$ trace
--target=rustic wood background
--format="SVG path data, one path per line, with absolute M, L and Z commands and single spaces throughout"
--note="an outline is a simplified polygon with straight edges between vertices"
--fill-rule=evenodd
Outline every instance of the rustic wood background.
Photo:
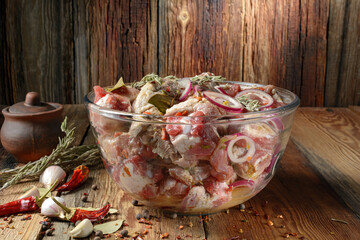
M 231 80 L 274 84 L 292 90 L 301 98 L 303 106 L 337 106 L 360 105 L 360 0 L 280 0 L 274 1 L 256 0 L 181 0 L 156 0 L 152 1 L 136 0 L 101 1 L 79 0 L 48 1 L 36 0 L 0 0 L 0 104 L 10 104 L 23 100 L 27 91 L 40 91 L 43 100 L 65 103 L 81 103 L 85 94 L 95 85 L 111 85 L 122 75 L 127 82 L 141 79 L 143 75 L 153 72 L 162 75 L 190 76 L 206 71 L 222 75 Z

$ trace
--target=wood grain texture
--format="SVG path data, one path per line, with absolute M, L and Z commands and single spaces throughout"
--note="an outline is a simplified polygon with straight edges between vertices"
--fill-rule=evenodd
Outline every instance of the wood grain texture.
M 155 72 L 157 69 L 157 63 L 156 58 L 157 52 L 156 29 L 156 6 L 154 1 L 128 1 L 122 0 L 120 1 L 90 1 L 86 6 L 87 15 L 86 16 L 87 23 L 86 28 L 89 32 L 88 39 L 89 48 L 83 49 L 88 55 L 88 64 L 90 71 L 90 89 L 94 84 L 109 85 L 113 84 L 122 76 L 126 82 L 134 81 L 141 79 L 143 75 L 149 72 Z
M 74 93 L 73 41 L 72 12 L 72 1 L 36 1 L 13 0 L 5 2 L 6 30 L 6 52 L 10 57 L 6 63 L 8 71 L 4 80 L 9 88 L 2 91 L 12 91 L 12 103 L 22 101 L 28 91 L 36 91 L 40 93 L 43 100 L 50 101 L 56 101 L 62 103 L 73 103 Z
M 321 109 L 303 108 L 297 111 L 292 132 L 292 139 L 298 147 L 333 188 L 350 208 L 360 216 L 360 178 L 359 174 L 360 170 L 360 151 L 359 147 L 360 139 L 360 116 L 359 112 L 355 112 L 348 109 Z

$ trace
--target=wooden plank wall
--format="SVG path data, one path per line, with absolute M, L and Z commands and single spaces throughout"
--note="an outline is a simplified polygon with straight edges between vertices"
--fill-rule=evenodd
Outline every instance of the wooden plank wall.
M 23 100 L 27 91 L 40 91 L 43 100 L 65 103 L 81 103 L 84 95 L 96 84 L 111 85 L 122 75 L 127 82 L 138 80 L 144 75 L 153 72 L 163 75 L 191 76 L 208 70 L 232 80 L 274 84 L 294 91 L 302 99 L 302 106 L 337 106 L 360 105 L 360 0 L 279 0 L 275 1 L 253 0 L 198 0 L 194 1 L 186 0 L 153 1 L 135 0 L 94 1 L 86 0 L 43 1 L 39 0 L 6 0 L 0 2 L 0 104 L 10 104 Z

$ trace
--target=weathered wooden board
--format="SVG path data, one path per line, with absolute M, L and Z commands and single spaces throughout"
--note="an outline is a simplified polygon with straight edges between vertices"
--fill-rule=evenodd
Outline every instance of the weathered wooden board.
M 163 75 L 189 76 L 208 71 L 223 75 L 231 80 L 274 84 L 294 91 L 302 100 L 302 106 L 344 106 L 360 104 L 360 25 L 359 20 L 360 3 L 356 0 L 309 0 L 293 1 L 281 0 L 277 1 L 231 0 L 219 1 L 207 0 L 203 1 L 177 0 L 164 1 L 118 0 L 110 1 L 90 0 L 42 1 L 7 0 L 1 2 L 0 9 L 0 104 L 10 104 L 23 100 L 26 93 L 31 90 L 40 92 L 44 100 L 66 103 L 81 103 L 85 94 L 96 84 L 104 86 L 114 84 L 121 75 L 128 82 L 141 79 L 143 75 L 153 72 Z
M 348 206 L 360 216 L 360 178 L 359 174 L 360 170 L 360 113 L 346 109 L 330 108 L 332 109 L 301 108 L 296 115 L 291 137 L 297 146 L 326 180 L 335 190 Z
M 315 144 L 310 137 L 304 136 L 298 133 L 317 134 L 317 139 L 327 136 L 324 142 L 332 143 L 336 146 L 344 146 L 332 138 L 333 135 L 345 142 L 345 152 L 354 147 L 352 143 L 359 143 L 358 135 L 359 112 L 356 107 L 349 109 L 315 109 L 301 108 L 296 116 L 292 139 L 304 145 L 298 149 L 294 143 L 290 141 L 274 178 L 264 190 L 252 199 L 245 203 L 246 207 L 245 211 L 241 211 L 237 208 L 230 209 L 228 213 L 222 212 L 208 216 L 206 220 L 196 216 L 184 218 L 180 217 L 173 219 L 165 218 L 161 211 L 150 209 L 150 213 L 158 218 L 152 219 L 153 225 L 144 239 L 160 239 L 160 233 L 170 233 L 169 239 L 174 239 L 178 235 L 184 239 L 204 239 L 213 240 L 235 237 L 239 239 L 283 239 L 288 233 L 297 234 L 296 238 L 317 239 L 360 239 L 359 231 L 360 221 L 352 211 L 344 205 L 341 199 L 334 191 L 347 176 L 353 176 L 354 171 L 350 169 L 331 169 L 334 175 L 342 178 L 330 180 L 323 170 L 329 167 L 314 163 L 314 158 L 308 152 L 313 151 L 320 156 L 330 149 L 314 148 Z M 123 227 L 131 233 L 145 231 L 145 226 L 136 222 L 135 215 L 145 208 L 131 206 L 131 198 L 123 193 L 110 178 L 105 169 L 91 170 L 89 179 L 83 186 L 71 193 L 63 195 L 68 206 L 76 206 L 99 207 L 108 202 L 119 210 L 119 214 L 111 216 L 110 219 L 125 219 L 129 226 Z M 32 214 L 32 221 L 21 221 L 21 216 L 15 216 L 13 225 L 16 229 L 8 229 L 0 230 L 0 236 L 9 239 L 35 239 L 40 231 L 39 221 L 43 218 L 38 214 Z M 76 132 L 77 143 L 92 144 L 96 142 L 88 127 L 88 123 L 85 110 L 81 104 L 76 106 L 65 106 L 64 115 L 69 116 L 70 123 L 74 123 L 80 130 Z M 6 202 L 16 199 L 25 187 L 34 183 L 23 183 L 0 193 L 0 203 Z M 53 225 L 55 229 L 54 236 L 43 239 L 70 239 L 68 235 L 73 226 L 65 222 L 57 222 Z M 88 193 L 88 201 L 84 203 L 80 200 L 84 192 Z M 355 169 L 359 167 L 358 157 L 350 165 Z M 331 221 L 331 218 L 345 220 L 348 224 Z M 275 224 L 268 227 L 266 216 Z M 97 184 L 98 190 L 91 190 L 91 184 Z M 333 157 L 339 157 L 336 152 L 332 152 Z M 184 226 L 183 230 L 177 229 L 180 225 Z M 115 234 L 109 239 L 116 239 Z M 310 141 L 311 145 L 303 144 Z M 347 192 L 349 195 L 358 193 Z M 276 217 L 281 214 L 283 218 Z M 326 182 L 321 175 L 325 176 Z
M 72 1 L 44 1 L 10 0 L 5 2 L 1 15 L 5 17 L 4 27 L 6 32 L 4 39 L 6 48 L 3 55 L 10 57 L 4 60 L 6 65 L 5 72 L 6 70 L 5 78 L 0 80 L 6 84 L 0 93 L 11 97 L 11 103 L 23 101 L 28 91 L 38 91 L 44 100 L 65 103 L 67 102 L 72 103 L 74 96 L 74 61 Z M 6 91 L 11 91 L 11 93 L 6 93 Z

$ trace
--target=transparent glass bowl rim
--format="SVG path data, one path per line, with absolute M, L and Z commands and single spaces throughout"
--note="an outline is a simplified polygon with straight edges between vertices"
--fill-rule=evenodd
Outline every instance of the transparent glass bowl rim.
M 212 124 L 229 123 L 229 121 L 242 121 L 251 122 L 259 120 L 269 119 L 287 114 L 297 109 L 300 104 L 300 100 L 297 95 L 290 91 L 279 87 L 275 87 L 275 88 L 281 96 L 285 95 L 291 98 L 292 101 L 284 106 L 277 108 L 269 110 L 254 112 L 238 113 L 234 113 L 226 115 L 218 115 L 208 116 L 210 115 L 200 116 L 200 118 L 210 119 L 206 122 Z M 190 120 L 196 118 L 191 116 L 164 116 L 145 114 L 127 112 L 121 111 L 99 106 L 90 100 L 94 95 L 94 91 L 90 91 L 84 98 L 85 104 L 88 104 L 91 111 L 95 112 L 109 118 L 128 121 L 132 121 L 149 124 L 169 124 L 174 125 L 174 122 L 167 122 L 166 119 L 170 117 L 173 119 L 176 118 L 185 118 Z M 221 83 L 245 85 L 246 86 L 265 87 L 265 85 L 253 83 L 243 82 L 229 81 L 225 81 Z M 176 123 L 182 125 L 192 124 L 188 123 Z M 132 83 L 127 83 L 128 86 Z M 199 116 L 195 117 L 199 119 Z

